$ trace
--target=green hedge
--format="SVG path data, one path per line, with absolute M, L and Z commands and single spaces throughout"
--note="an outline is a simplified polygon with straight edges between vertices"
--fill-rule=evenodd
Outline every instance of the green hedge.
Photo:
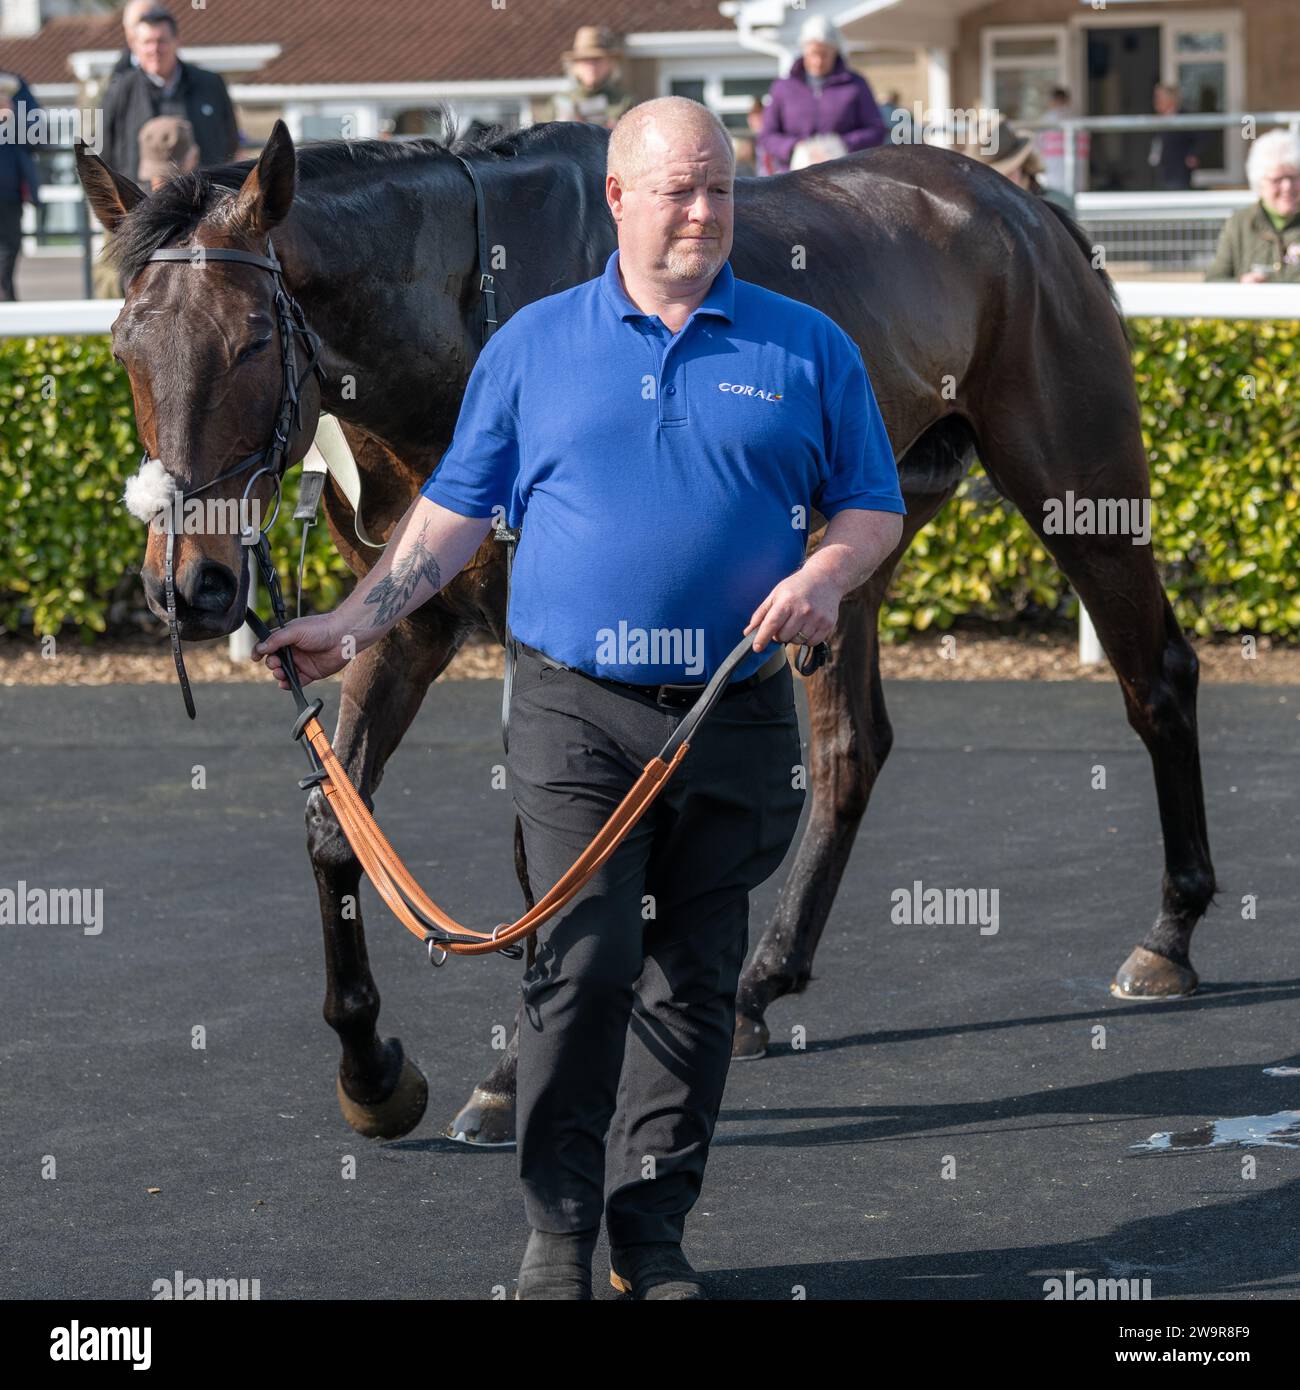
M 1291 457 L 1300 425 L 1295 413 L 1298 323 L 1227 323 L 1219 321 L 1133 320 L 1130 327 L 1152 489 L 1152 545 L 1181 624 L 1202 636 L 1249 631 L 1300 640 L 1300 567 L 1290 547 L 1300 547 L 1300 479 Z M 1005 622 L 1034 611 L 1074 618 L 1079 606 L 1050 556 L 1018 512 L 999 499 L 984 503 L 971 494 L 989 490 L 978 469 L 963 481 L 956 496 L 916 540 L 898 570 L 888 609 L 882 619 L 887 637 L 901 638 L 911 631 L 947 627 L 964 614 Z
M 1300 503 L 1290 454 L 1300 428 L 1295 412 L 1298 325 L 1151 320 L 1131 324 L 1153 491 L 1153 545 L 1182 623 L 1202 635 L 1251 631 L 1300 640 L 1300 570 L 1290 549 L 1300 546 Z M 5 628 L 45 634 L 74 625 L 88 642 L 105 628 L 111 599 L 137 593 L 145 528 L 117 500 L 140 457 L 126 375 L 112 360 L 104 337 L 0 340 L 0 510 L 8 543 L 0 554 L 0 610 Z M 918 538 L 899 570 L 884 621 L 887 637 L 897 641 L 912 631 L 947 627 L 966 614 L 994 621 L 1074 616 L 1077 604 L 1043 547 L 1020 516 L 998 500 L 983 501 L 978 471 L 963 482 L 956 497 Z M 310 536 L 304 608 L 332 608 L 351 580 L 322 525 Z M 297 473 L 287 482 L 282 519 L 272 532 L 276 561 L 291 599 L 299 530 L 287 521 L 296 499 Z

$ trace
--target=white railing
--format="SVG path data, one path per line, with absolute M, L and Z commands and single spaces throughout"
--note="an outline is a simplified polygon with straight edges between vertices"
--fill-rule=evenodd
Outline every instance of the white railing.
M 39 336 L 107 335 L 124 303 L 122 299 L 20 301 L 15 303 L 0 303 L 0 338 Z
M 1059 130 L 1064 133 L 1063 150 L 1064 191 L 1072 194 L 1079 191 L 1079 165 L 1076 137 L 1078 132 L 1101 133 L 1157 133 L 1179 129 L 1199 131 L 1240 129 L 1244 132 L 1249 121 L 1254 132 L 1262 133 L 1269 128 L 1283 126 L 1300 135 L 1300 111 L 1282 111 L 1180 114 L 1176 115 L 1132 115 L 1068 118 L 1045 117 L 1032 121 L 1014 121 L 1015 127 L 1026 131 Z
M 1181 319 L 1206 318 L 1229 320 L 1300 320 L 1300 285 L 1276 284 L 1241 284 L 1229 282 L 1151 282 L 1134 280 L 1115 282 L 1125 316 L 1129 318 L 1147 317 Z
M 1300 285 L 1244 285 L 1228 283 L 1151 283 L 1134 281 L 1116 283 L 1124 316 L 1183 319 L 1264 320 L 1300 320 Z M 40 301 L 0 304 L 0 338 L 94 334 L 107 334 L 124 301 L 120 300 Z M 1094 626 L 1081 601 L 1078 640 L 1078 658 L 1081 665 L 1098 665 L 1104 657 Z M 251 647 L 247 630 L 230 638 L 232 659 L 246 658 Z

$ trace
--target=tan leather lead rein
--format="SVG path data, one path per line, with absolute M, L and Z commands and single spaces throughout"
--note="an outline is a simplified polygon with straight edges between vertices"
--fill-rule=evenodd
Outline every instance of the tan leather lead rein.
M 573 865 L 541 899 L 513 923 L 499 925 L 492 933 L 473 932 L 448 915 L 424 893 L 384 835 L 333 750 L 318 717 L 324 705 L 321 700 L 306 701 L 288 648 L 280 648 L 279 655 L 299 713 L 292 736 L 303 744 L 313 771 L 299 783 L 305 791 L 319 784 L 362 868 L 398 920 L 428 947 L 431 961 L 440 966 L 448 954 L 483 955 L 499 952 L 518 960 L 523 955 L 519 942 L 531 936 L 570 901 L 610 857 L 658 795 L 689 750 L 691 736 L 724 691 L 729 676 L 752 649 L 752 637 L 746 635 L 732 650 L 668 739 Z M 827 657 L 825 643 L 811 649 L 801 646 L 797 669 L 805 676 L 813 674 Z M 267 640 L 271 630 L 251 608 L 246 619 L 261 640 Z M 274 601 L 278 594 L 278 582 L 264 571 L 263 575 Z

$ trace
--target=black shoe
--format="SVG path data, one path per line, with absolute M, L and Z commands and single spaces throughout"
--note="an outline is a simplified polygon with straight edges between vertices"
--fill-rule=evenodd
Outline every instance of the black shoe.
M 634 1300 L 683 1299 L 707 1299 L 702 1279 L 687 1261 L 678 1243 L 661 1242 L 617 1247 L 611 1245 L 610 1282 L 618 1292 L 631 1294 Z
M 599 1231 L 599 1226 L 588 1231 L 568 1233 L 531 1232 L 519 1272 L 516 1299 L 568 1300 L 592 1300 L 591 1262 Z

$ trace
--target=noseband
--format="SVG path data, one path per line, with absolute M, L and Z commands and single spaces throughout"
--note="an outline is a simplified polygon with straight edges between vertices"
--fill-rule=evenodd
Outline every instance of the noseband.
M 313 372 L 323 384 L 326 378 L 319 362 L 321 340 L 307 325 L 300 305 L 284 286 L 280 261 L 268 240 L 268 256 L 236 249 L 199 247 L 159 249 L 150 255 L 149 262 L 186 262 L 200 267 L 211 261 L 242 263 L 267 271 L 274 279 L 276 323 L 280 341 L 282 385 L 271 441 L 203 485 L 190 489 L 184 496 L 195 496 L 253 469 L 240 498 L 241 510 L 261 477 L 269 474 L 276 488 L 276 504 L 270 520 L 261 529 L 252 550 L 264 582 L 277 602 L 280 598 L 279 583 L 265 535 L 279 512 L 282 477 L 292 432 L 301 428 L 301 389 Z M 172 652 L 188 716 L 194 720 L 196 711 L 183 657 L 176 614 L 174 564 L 175 528 L 169 515 L 164 573 L 166 609 Z M 307 360 L 301 375 L 295 376 L 295 339 L 302 337 Z M 150 458 L 146 449 L 141 465 Z

